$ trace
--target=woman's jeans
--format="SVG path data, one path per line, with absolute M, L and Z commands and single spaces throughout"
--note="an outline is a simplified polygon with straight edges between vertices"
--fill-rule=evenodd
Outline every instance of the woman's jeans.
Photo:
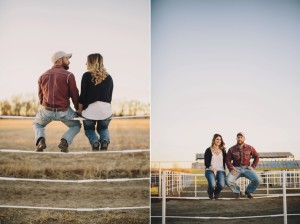
M 244 166 L 242 167 L 235 167 L 237 171 L 238 172 L 234 175 L 233 175 L 230 173 L 228 174 L 226 179 L 226 183 L 233 193 L 240 193 L 240 187 L 236 184 L 236 180 L 240 178 L 241 177 L 245 177 L 250 180 L 250 184 L 247 186 L 246 191 L 246 192 L 250 194 L 254 192 L 258 186 L 262 181 L 260 176 L 258 176 L 255 170 L 251 170 L 247 168 L 249 167 Z
M 77 114 L 70 108 L 69 108 L 65 111 L 59 112 L 49 111 L 44 109 L 40 109 L 36 115 L 36 117 L 33 123 L 34 130 L 35 134 L 35 143 L 37 146 L 37 142 L 40 137 L 44 137 L 45 139 L 45 127 L 52 121 L 60 121 L 64 123 L 69 129 L 63 134 L 62 138 L 63 138 L 67 141 L 68 145 L 69 146 L 70 146 L 75 136 L 79 133 L 81 126 L 80 122 L 77 120 L 71 120 L 77 116 Z
M 111 117 L 108 118 L 104 120 L 97 120 L 99 121 L 93 120 L 84 120 L 83 122 L 85 135 L 86 135 L 91 145 L 95 144 L 94 143 L 99 141 L 102 144 L 105 139 L 109 144 L 110 142 L 110 137 L 108 129 L 109 124 L 111 120 Z M 98 134 L 99 134 L 100 138 L 98 138 L 97 133 L 96 135 L 95 126 Z M 97 128 L 96 126 L 97 124 Z
M 215 176 L 213 171 L 209 170 L 206 170 L 205 172 L 205 176 L 207 179 L 208 183 L 208 187 L 207 191 L 209 195 L 213 195 L 213 192 L 216 196 L 217 195 L 221 192 L 225 185 L 225 171 L 217 171 L 217 175 Z

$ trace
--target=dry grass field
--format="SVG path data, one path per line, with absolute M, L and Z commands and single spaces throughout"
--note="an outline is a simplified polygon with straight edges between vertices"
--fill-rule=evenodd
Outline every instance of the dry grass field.
M 21 153 L 0 152 L 0 176 L 5 177 L 33 178 L 74 180 L 91 179 L 124 178 L 149 177 L 149 151 L 145 152 L 104 154 L 106 153 L 71 154 Z M 149 206 L 149 180 L 130 182 L 122 182 L 72 183 L 59 183 L 8 181 L 0 181 L 0 205 L 19 205 L 49 207 L 89 208 Z M 30 209 L 0 208 L 0 223 L 73 223 L 149 223 L 149 209 L 102 211 L 93 212 L 73 211 L 40 210 Z M 149 138 L 150 132 L 149 119 L 133 119 L 131 120 L 112 120 L 110 125 L 111 143 L 108 150 L 149 149 Z M 34 133 L 32 127 L 32 120 L 0 120 L 0 149 L 11 149 L 34 150 Z M 66 128 L 61 122 L 52 122 L 46 128 L 46 135 L 47 151 L 59 151 L 57 146 L 62 135 Z M 73 143 L 70 147 L 70 151 L 92 151 L 83 130 L 76 136 Z

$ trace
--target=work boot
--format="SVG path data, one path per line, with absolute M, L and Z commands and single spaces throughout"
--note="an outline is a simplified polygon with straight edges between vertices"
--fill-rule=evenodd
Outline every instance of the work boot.
M 109 144 L 107 140 L 104 140 L 101 144 L 100 150 L 107 150 Z
M 98 151 L 99 149 L 99 147 L 100 145 L 98 141 L 94 143 L 93 143 L 92 147 L 92 151 Z
M 238 199 L 240 198 L 240 193 L 234 193 L 234 194 L 233 198 Z
M 245 196 L 246 194 L 247 198 L 252 199 L 254 198 L 252 194 L 247 192 L 245 192 Z
M 209 193 L 208 196 L 209 194 L 209 199 L 212 200 L 214 198 L 213 193 Z
M 65 152 L 65 153 L 69 152 L 68 148 L 68 144 L 66 140 L 63 138 L 62 138 L 59 145 L 58 146 L 61 150 L 61 152 Z
M 217 194 L 215 194 L 214 197 L 216 200 L 219 199 L 219 193 Z
M 40 137 L 38 140 L 36 150 L 35 148 L 35 152 L 43 152 L 43 151 L 46 147 L 45 138 L 44 137 Z

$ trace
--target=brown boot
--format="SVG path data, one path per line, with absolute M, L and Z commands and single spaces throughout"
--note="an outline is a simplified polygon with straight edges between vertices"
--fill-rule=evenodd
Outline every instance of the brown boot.
M 107 149 L 109 144 L 107 140 L 104 140 L 101 144 L 100 151 L 108 150 Z
M 66 140 L 63 138 L 62 138 L 59 145 L 58 146 L 61 150 L 61 152 L 65 152 L 65 153 L 69 152 L 68 148 L 68 144 Z
M 46 147 L 45 138 L 44 137 L 40 137 L 37 142 L 37 146 L 35 150 L 35 152 L 43 152 L 43 151 Z

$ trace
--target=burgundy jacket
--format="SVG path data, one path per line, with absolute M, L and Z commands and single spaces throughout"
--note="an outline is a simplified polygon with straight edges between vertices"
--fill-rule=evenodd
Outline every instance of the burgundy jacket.
M 227 153 L 226 160 L 226 165 L 230 171 L 234 168 L 232 167 L 250 166 L 250 161 L 251 157 L 255 159 L 254 160 L 251 166 L 255 169 L 259 161 L 259 156 L 255 149 L 251 146 L 246 144 L 244 144 L 242 149 L 239 148 L 238 145 L 236 145 L 230 148 Z M 233 160 L 233 163 L 230 161 Z
M 67 108 L 70 106 L 70 102 L 69 98 L 71 98 L 73 103 L 76 110 L 78 109 L 78 105 L 79 93 L 76 83 L 74 75 L 66 70 L 60 65 L 55 65 L 47 71 L 39 78 L 38 83 L 38 92 L 39 100 L 40 104 L 47 107 L 56 108 Z

